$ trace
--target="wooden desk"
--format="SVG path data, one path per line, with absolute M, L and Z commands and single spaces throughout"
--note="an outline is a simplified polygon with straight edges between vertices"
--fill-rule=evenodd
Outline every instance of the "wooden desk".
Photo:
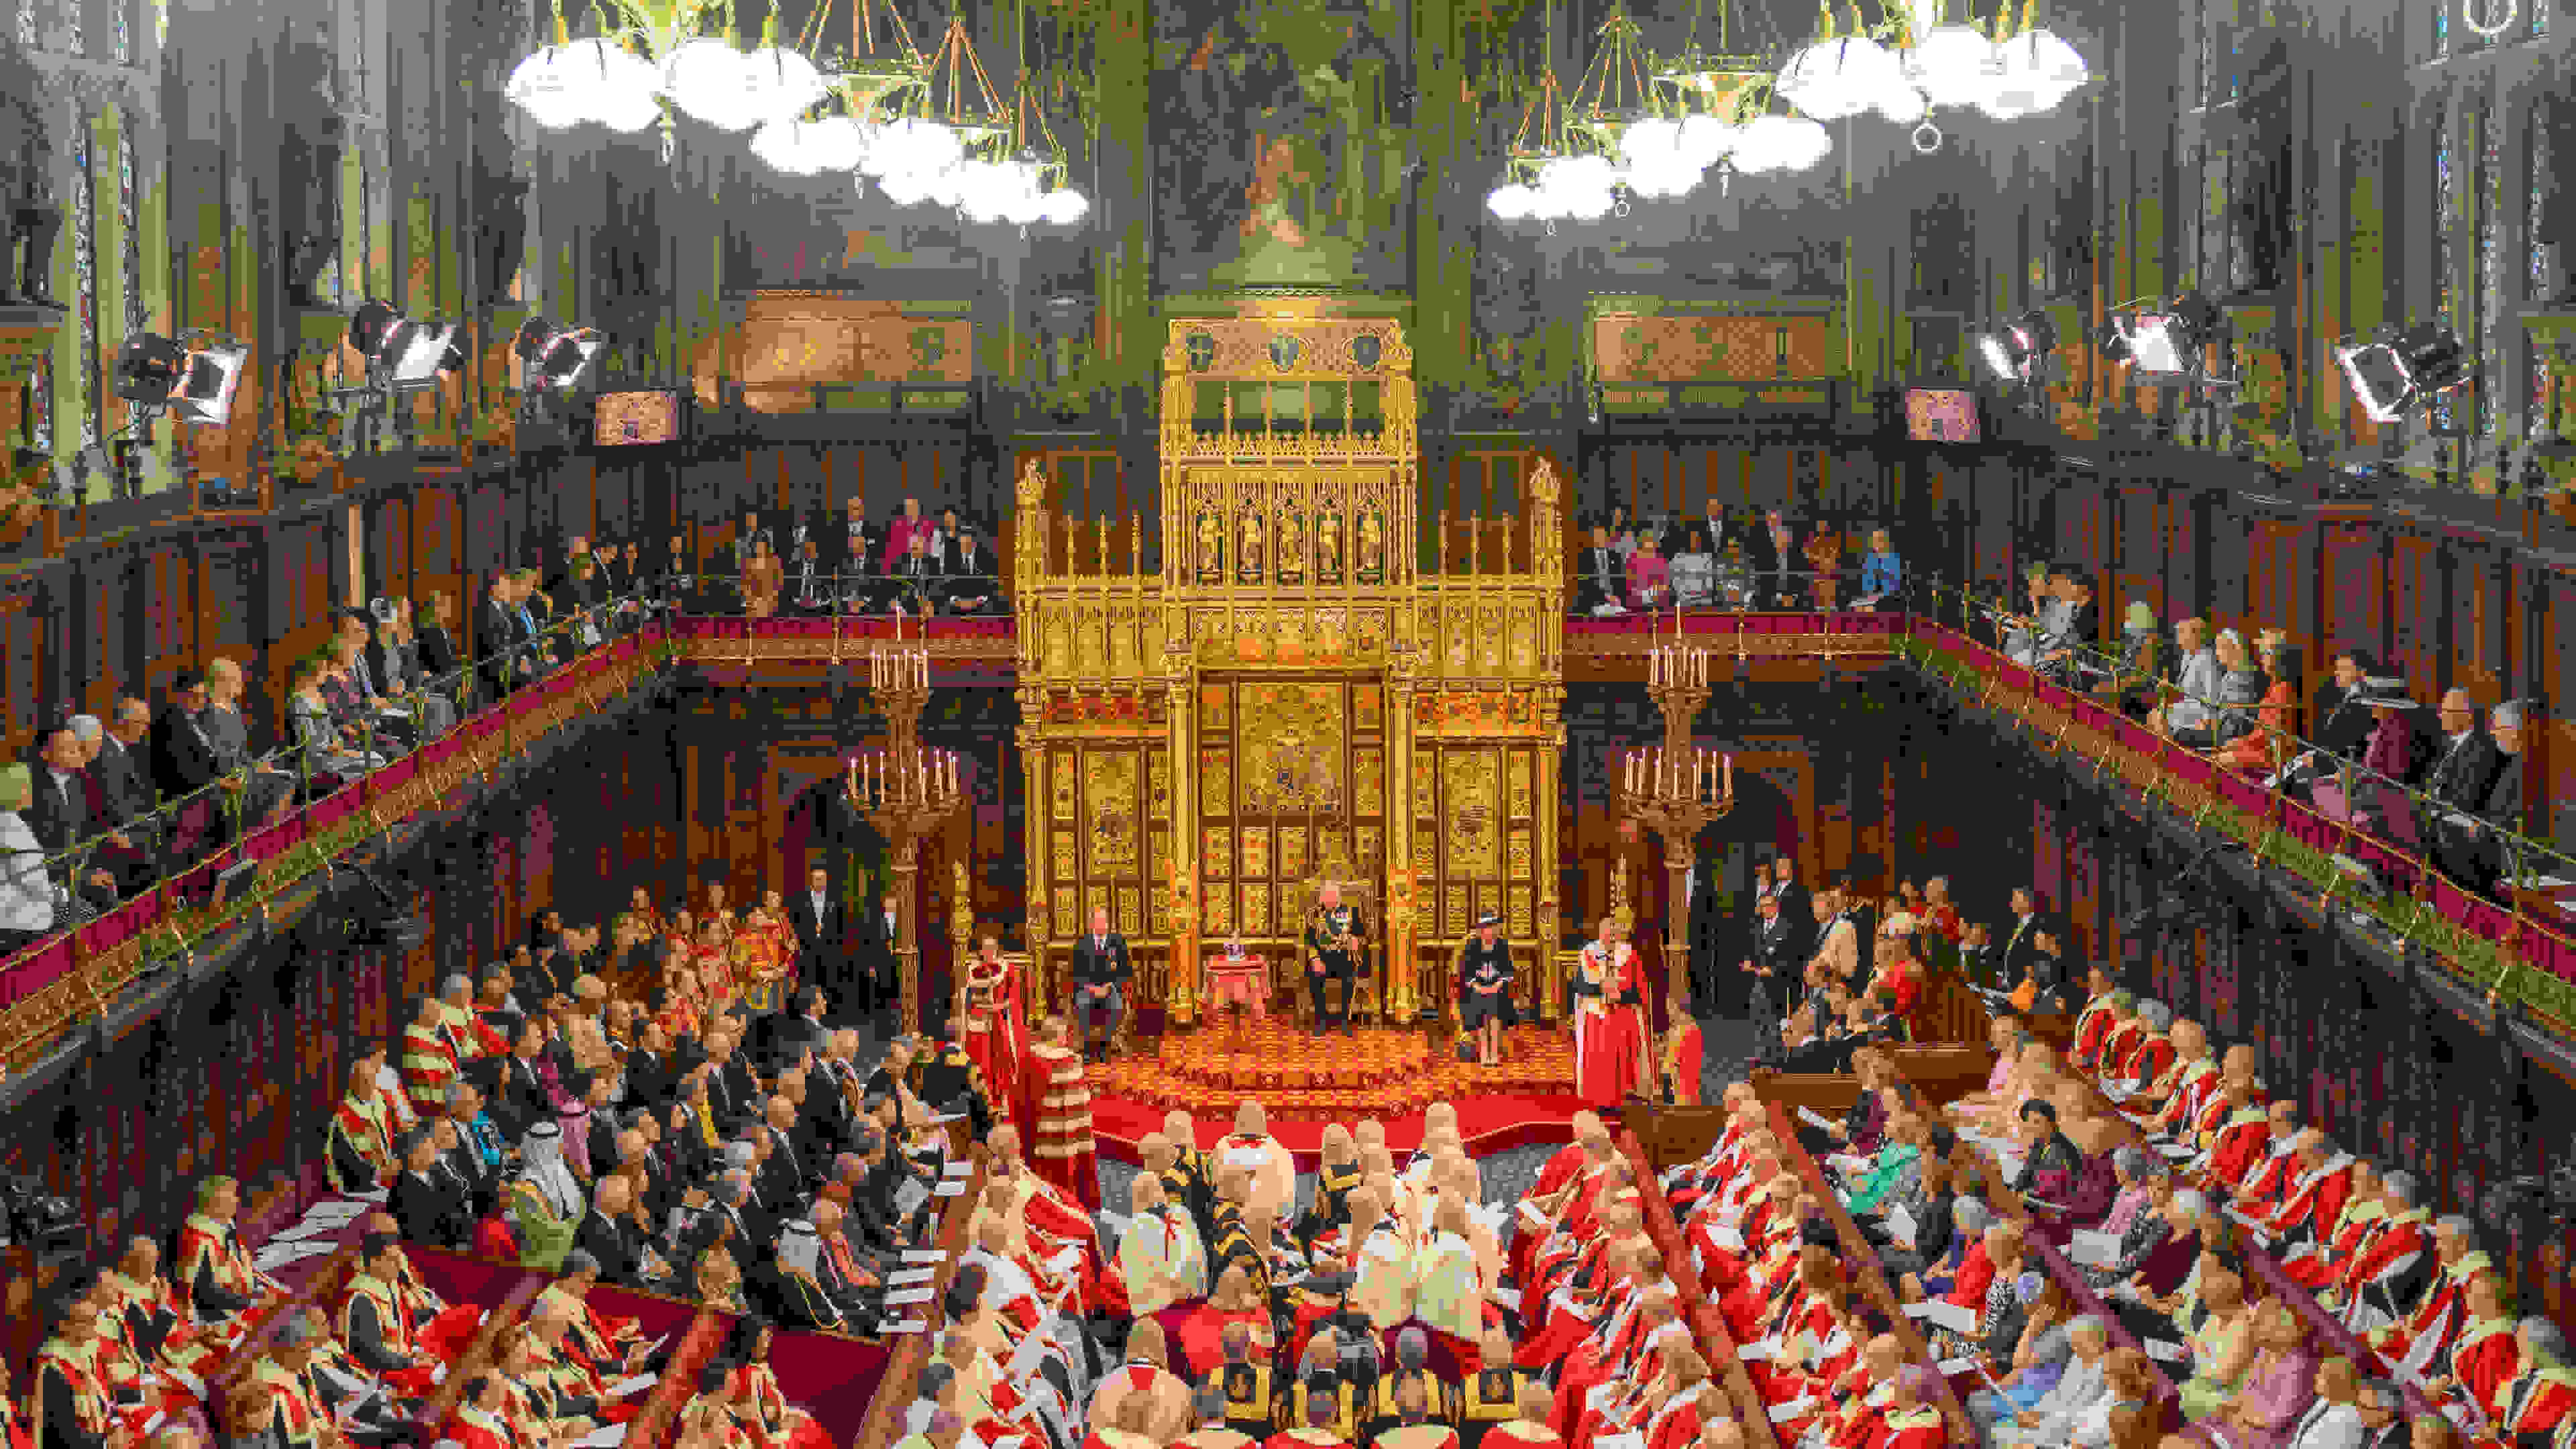
M 1815 1160 L 1798 1140 L 1796 1123 L 1785 1106 L 1766 1100 L 1773 1131 L 1808 1191 L 1817 1198 L 1842 1244 L 1844 1260 L 1860 1296 L 1890 1321 L 1888 1332 L 1897 1338 L 1907 1358 L 1924 1366 L 1934 1376 L 1937 1402 L 1948 1425 L 1952 1443 L 1967 1445 L 1982 1442 L 1957 1395 L 1938 1368 L 1939 1359 L 1914 1322 L 1903 1313 L 1902 1306 L 1878 1266 L 1877 1253 L 1842 1206 L 1839 1197 Z

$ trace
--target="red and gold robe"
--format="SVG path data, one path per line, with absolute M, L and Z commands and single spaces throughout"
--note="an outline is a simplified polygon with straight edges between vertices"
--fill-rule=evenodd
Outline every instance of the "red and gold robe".
M 342 1182 L 333 1155 L 325 1151 L 325 1167 L 333 1190 L 344 1193 L 372 1192 L 390 1182 L 397 1170 L 393 1148 L 393 1110 L 381 1091 L 371 1089 L 362 1096 L 345 1096 L 335 1110 L 328 1132 L 376 1169 L 376 1180 L 361 1182 Z
M 1646 985 L 1642 965 L 1634 949 L 1623 943 L 1609 952 L 1597 941 L 1583 948 L 1579 968 L 1583 982 L 1598 994 L 1578 995 L 1575 1020 L 1576 1094 L 1593 1106 L 1617 1106 L 1644 1086 L 1646 1037 L 1643 1009 L 1624 1002 L 1629 995 L 1642 995 Z
M 834 1449 L 831 1437 L 811 1416 L 787 1403 L 773 1369 L 766 1363 L 738 1364 L 732 1371 L 731 1386 L 738 1397 L 736 1402 L 749 1410 L 746 1425 L 759 1449 Z
M 988 963 L 976 959 L 967 965 L 966 1006 L 960 1028 L 962 1046 L 982 1077 L 995 1118 L 1007 1122 L 1016 1121 L 1014 1105 L 1019 1096 L 1029 1046 L 1022 996 L 1022 974 L 1007 961 Z
M 1099 1178 L 1091 1111 L 1091 1098 L 1081 1054 L 1061 1045 L 1040 1042 L 1029 1049 L 1026 1096 L 1033 1104 L 1026 1156 L 1032 1171 L 1092 1212 L 1099 1206 Z
M 1928 1404 L 1914 1409 L 1892 1413 L 1884 1420 L 1886 1433 L 1873 1441 L 1871 1449 L 1942 1449 L 1947 1441 L 1947 1427 L 1939 1410 Z
M 2107 994 L 2089 1001 L 2080 1013 L 2075 1026 L 2069 1064 L 2080 1070 L 2091 1068 L 2100 1055 L 2105 1042 L 2118 1020 Z
M 215 1286 L 227 1292 L 257 1302 L 263 1297 L 263 1284 L 250 1255 L 229 1222 L 193 1213 L 183 1221 L 177 1240 L 178 1262 L 175 1281 L 194 1285 L 201 1265 L 206 1265 Z

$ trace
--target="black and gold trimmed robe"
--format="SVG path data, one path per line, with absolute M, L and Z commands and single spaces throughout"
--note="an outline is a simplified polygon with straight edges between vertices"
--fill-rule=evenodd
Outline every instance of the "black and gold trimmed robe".
M 1458 1420 L 1463 1449 L 1478 1449 L 1488 1430 L 1518 1417 L 1518 1397 L 1531 1381 L 1528 1374 L 1507 1364 L 1499 1370 L 1489 1368 L 1468 1378 L 1462 1387 Z
M 1225 1421 L 1227 1426 L 1258 1439 L 1266 1439 L 1277 1431 L 1276 1395 L 1271 1368 L 1265 1363 L 1224 1364 L 1219 1371 L 1225 1397 Z

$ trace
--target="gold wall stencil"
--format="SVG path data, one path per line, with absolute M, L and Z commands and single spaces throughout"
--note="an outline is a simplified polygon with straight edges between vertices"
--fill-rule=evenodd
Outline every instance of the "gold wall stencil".
M 1240 928 L 1246 935 L 1267 935 L 1271 930 L 1271 887 L 1266 884 L 1248 883 L 1242 886 L 1243 908 Z
M 1202 792 L 1198 803 L 1201 814 L 1222 818 L 1235 814 L 1229 751 L 1219 748 L 1203 748 L 1200 753 L 1200 781 Z
M 1276 875 L 1279 879 L 1293 882 L 1302 879 L 1309 870 L 1308 837 L 1305 827 L 1284 825 L 1279 828 L 1279 857 Z
M 1240 831 L 1242 860 L 1241 878 L 1247 881 L 1266 879 L 1271 875 L 1271 855 L 1272 835 L 1270 827 L 1245 825 Z
M 1353 782 L 1352 799 L 1353 813 L 1364 818 L 1376 818 L 1382 816 L 1384 803 L 1384 754 L 1378 747 L 1364 747 L 1355 750 L 1353 756 Z
M 1507 763 L 1508 797 L 1507 812 L 1512 820 L 1525 820 L 1531 818 L 1533 758 L 1528 751 L 1516 749 L 1508 752 Z
M 1441 753 L 1442 780 L 1440 824 L 1449 838 L 1448 867 L 1451 877 L 1491 878 L 1500 872 L 1499 762 L 1495 751 L 1479 749 L 1448 749 Z
M 1087 854 L 1093 872 L 1132 876 L 1137 870 L 1140 827 L 1138 793 L 1138 753 L 1131 749 L 1112 748 L 1087 751 L 1084 802 L 1088 817 L 1084 823 L 1089 846 Z
M 1226 826 L 1208 826 L 1203 829 L 1202 870 L 1209 878 L 1220 880 L 1229 879 L 1233 874 L 1233 830 Z

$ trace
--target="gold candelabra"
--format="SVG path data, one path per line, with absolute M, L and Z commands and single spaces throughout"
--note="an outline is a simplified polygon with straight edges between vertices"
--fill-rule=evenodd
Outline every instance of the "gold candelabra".
M 1650 655 L 1649 692 L 1663 715 L 1664 743 L 1658 747 L 1630 752 L 1624 757 L 1613 794 L 1621 818 L 1662 838 L 1668 881 L 1666 901 L 1666 966 L 1668 987 L 1689 981 L 1687 876 L 1695 862 L 1697 836 L 1706 826 L 1728 815 L 1734 803 L 1731 756 L 1690 744 L 1691 724 L 1707 700 L 1711 650 L 1690 646 L 1658 646 Z
M 942 827 L 964 802 L 956 752 L 923 749 L 918 726 L 931 692 L 928 652 L 899 645 L 872 648 L 868 659 L 872 694 L 889 721 L 889 742 L 885 747 L 854 752 L 847 761 L 845 791 L 853 810 L 893 843 L 902 1026 L 907 1033 L 920 1031 L 919 856 L 921 842 Z

